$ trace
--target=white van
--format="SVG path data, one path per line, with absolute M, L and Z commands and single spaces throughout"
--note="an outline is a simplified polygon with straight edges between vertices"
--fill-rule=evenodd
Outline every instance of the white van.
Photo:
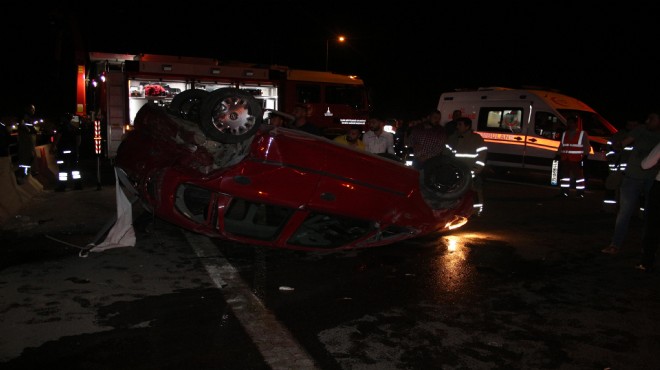
M 514 168 L 547 171 L 551 173 L 553 160 L 557 151 L 561 135 L 566 126 L 565 122 L 567 116 L 580 116 L 583 126 L 578 128 L 586 131 L 589 136 L 592 148 L 586 164 L 585 172 L 587 177 L 604 179 L 607 174 L 607 165 L 605 153 L 607 141 L 618 130 L 588 105 L 576 99 L 556 92 L 531 89 L 516 89 L 501 87 L 490 87 L 473 90 L 459 90 L 441 94 L 437 109 L 442 113 L 442 125 L 451 120 L 452 112 L 459 109 L 464 117 L 469 117 L 473 123 L 473 130 L 484 138 L 488 148 L 487 165 L 497 168 Z

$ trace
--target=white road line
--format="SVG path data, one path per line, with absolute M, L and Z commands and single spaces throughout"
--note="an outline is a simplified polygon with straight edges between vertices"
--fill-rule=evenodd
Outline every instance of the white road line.
M 275 370 L 283 369 L 312 370 L 318 369 L 310 355 L 305 351 L 289 332 L 262 303 L 252 292 L 248 284 L 243 281 L 240 275 L 224 257 L 215 245 L 205 236 L 186 231 L 182 232 L 205 267 L 209 275 L 217 287 L 221 289 L 228 305 L 253 341 L 269 366 Z

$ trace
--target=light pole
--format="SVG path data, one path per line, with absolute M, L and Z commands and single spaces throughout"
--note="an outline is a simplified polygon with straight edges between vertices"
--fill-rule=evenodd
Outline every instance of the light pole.
M 328 71 L 329 67 L 329 43 L 330 39 L 326 39 L 326 55 L 325 66 L 325 70 Z M 346 37 L 342 35 L 338 35 L 340 36 L 337 36 L 336 40 L 338 43 L 342 43 L 346 41 Z

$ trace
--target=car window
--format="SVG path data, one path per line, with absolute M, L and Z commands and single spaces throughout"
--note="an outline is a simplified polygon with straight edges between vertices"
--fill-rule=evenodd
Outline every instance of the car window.
M 250 201 L 238 198 L 232 200 L 224 217 L 224 225 L 225 231 L 234 234 L 261 240 L 275 240 L 290 217 L 293 213 L 293 210 L 285 207 Z
M 372 222 L 368 221 L 354 219 L 338 216 L 312 212 L 308 216 L 305 220 L 288 241 L 289 244 L 317 248 L 336 248 L 354 241 L 362 237 L 374 229 Z

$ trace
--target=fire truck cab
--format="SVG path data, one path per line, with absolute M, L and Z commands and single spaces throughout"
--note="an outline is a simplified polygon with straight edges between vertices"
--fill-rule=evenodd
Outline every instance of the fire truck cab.
M 103 140 L 103 154 L 109 158 L 114 158 L 118 147 L 127 131 L 131 130 L 137 113 L 146 103 L 168 107 L 176 96 L 184 91 L 195 89 L 209 92 L 228 87 L 246 90 L 259 101 L 264 112 L 275 110 L 290 113 L 297 104 L 304 104 L 313 123 L 321 128 L 325 136 L 332 137 L 346 131 L 346 125 L 364 125 L 369 112 L 369 100 L 364 82 L 358 77 L 327 72 L 298 70 L 276 65 L 262 65 L 239 62 L 221 62 L 215 59 L 191 57 L 144 54 L 135 55 L 92 52 L 88 56 L 91 63 L 87 71 L 86 81 L 95 81 L 94 87 L 89 84 L 79 84 L 79 88 L 90 90 L 77 95 L 87 97 L 93 106 L 79 109 L 93 111 L 96 120 L 100 121 Z

